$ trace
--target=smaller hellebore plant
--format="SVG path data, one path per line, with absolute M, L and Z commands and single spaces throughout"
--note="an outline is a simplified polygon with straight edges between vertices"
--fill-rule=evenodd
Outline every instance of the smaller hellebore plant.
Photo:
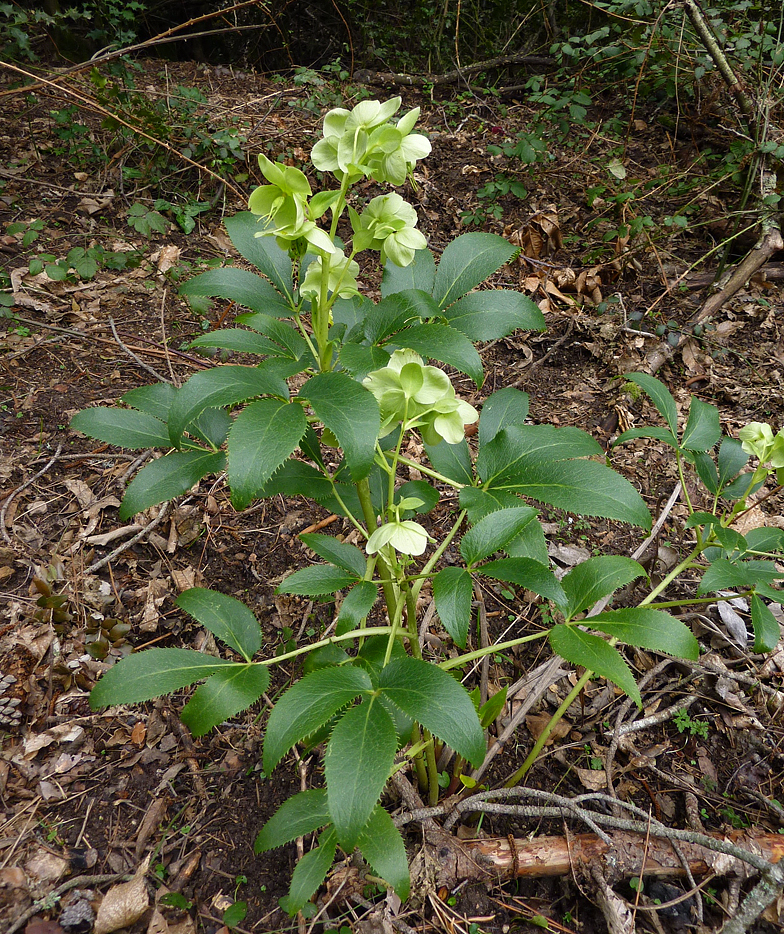
M 436 747 L 455 750 L 455 779 L 466 763 L 479 768 L 487 751 L 484 730 L 498 713 L 498 696 L 482 706 L 451 673 L 491 653 L 548 637 L 553 651 L 588 671 L 610 679 L 639 704 L 641 695 L 619 643 L 696 659 L 698 643 L 661 594 L 684 569 L 703 574 L 696 602 L 710 602 L 718 589 L 749 597 L 758 652 L 775 646 L 779 630 L 765 601 L 779 599 L 770 553 L 784 550 L 781 530 L 757 530 L 744 536 L 730 528 L 751 495 L 782 462 L 782 443 L 766 426 L 748 425 L 741 442 L 721 436 L 717 409 L 694 398 L 680 439 L 675 402 L 659 380 L 637 374 L 630 377 L 654 402 L 668 426 L 627 432 L 619 442 L 646 435 L 673 446 L 681 473 L 693 466 L 709 493 L 710 507 L 699 512 L 688 502 L 694 547 L 682 564 L 635 605 L 588 613 L 597 603 L 646 574 L 640 564 L 624 556 L 594 556 L 559 579 L 552 569 L 535 502 L 650 529 L 652 519 L 636 488 L 606 465 L 602 447 L 583 430 L 530 423 L 528 396 L 511 386 L 490 394 L 479 411 L 459 397 L 444 365 L 482 386 L 482 364 L 474 343 L 544 326 L 543 315 L 529 299 L 512 290 L 479 288 L 516 253 L 503 238 L 485 233 L 467 233 L 446 246 L 437 264 L 417 226 L 416 210 L 394 191 L 363 202 L 351 190 L 359 180 L 401 186 L 431 148 L 426 138 L 413 132 L 418 108 L 393 121 L 401 99 L 331 110 L 312 153 L 312 164 L 336 185 L 315 193 L 302 171 L 258 157 L 266 182 L 250 196 L 250 210 L 225 221 L 234 246 L 256 272 L 233 266 L 206 272 L 184 284 L 184 295 L 221 297 L 245 308 L 235 326 L 200 336 L 192 345 L 258 355 L 256 365 L 223 364 L 190 377 L 180 388 L 161 383 L 125 393 L 122 408 L 91 408 L 76 415 L 71 425 L 92 437 L 127 448 L 164 448 L 169 452 L 143 467 L 129 485 L 120 510 L 121 520 L 184 493 L 205 476 L 225 472 L 236 509 L 274 495 L 305 496 L 344 518 L 351 541 L 316 533 L 299 536 L 318 561 L 286 577 L 278 592 L 314 596 L 343 594 L 330 635 L 276 657 L 259 659 L 263 634 L 250 609 L 232 597 L 199 587 L 184 592 L 176 602 L 228 648 L 225 658 L 177 648 L 154 648 L 128 656 L 108 670 L 91 694 L 92 706 L 140 702 L 199 683 L 181 716 L 197 736 L 257 702 L 270 683 L 270 667 L 303 655 L 303 675 L 276 701 L 266 726 L 262 763 L 268 775 L 298 742 L 310 748 L 325 742 L 325 788 L 295 794 L 260 830 L 255 849 L 262 852 L 318 830 L 318 844 L 297 864 L 285 908 L 295 914 L 318 889 L 338 851 L 359 848 L 375 872 L 405 898 L 409 885 L 404 841 L 379 801 L 391 774 L 411 763 L 423 794 L 434 804 L 440 794 Z M 475 585 L 484 580 L 526 589 L 540 597 L 553 624 L 480 649 L 469 647 Z M 462 653 L 447 660 L 422 658 L 417 611 L 428 586 L 442 626 Z M 379 303 L 361 293 L 357 255 L 377 251 L 384 266 Z M 435 541 L 426 518 L 444 495 L 450 498 L 447 530 Z M 761 461 L 754 473 L 742 473 L 750 453 Z M 475 440 L 469 447 L 464 427 L 478 422 Z

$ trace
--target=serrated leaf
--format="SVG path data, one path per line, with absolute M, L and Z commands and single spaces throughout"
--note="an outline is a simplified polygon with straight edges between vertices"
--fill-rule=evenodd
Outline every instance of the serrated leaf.
M 529 558 L 519 557 L 511 557 L 493 561 L 475 568 L 474 572 L 490 578 L 524 587 L 552 601 L 558 605 L 563 605 L 566 600 L 566 596 L 558 580 L 549 568 Z
M 614 683 L 641 707 L 641 696 L 633 675 L 629 667 L 617 650 L 600 637 L 583 631 L 574 626 L 556 625 L 550 631 L 549 640 L 554 652 L 573 664 L 582 666 L 596 673 Z
M 477 471 L 481 479 L 489 486 L 496 489 L 507 487 L 507 482 L 522 474 L 530 464 L 548 464 L 569 459 L 603 455 L 602 447 L 589 435 L 580 429 L 570 427 L 558 428 L 548 425 L 508 425 L 496 433 L 492 440 L 481 446 L 477 460 Z
M 276 593 L 286 593 L 311 596 L 317 596 L 334 593 L 357 582 L 360 578 L 359 576 L 328 564 L 310 566 L 299 570 L 287 577 L 276 589 Z
M 339 844 L 346 853 L 353 852 L 362 829 L 367 825 L 393 767 L 397 743 L 395 728 L 390 716 L 376 697 L 364 697 L 362 704 L 351 707 L 337 722 L 328 743 L 324 763 L 327 786 L 329 812 L 334 824 Z
M 254 851 L 257 855 L 282 846 L 318 829 L 330 822 L 327 801 L 327 793 L 325 789 L 311 789 L 299 793 L 287 799 L 266 823 L 257 836 L 254 845 Z
M 229 433 L 228 444 L 228 473 L 231 490 L 232 502 L 236 509 L 242 509 L 250 502 L 296 449 L 307 428 L 307 420 L 301 405 L 270 399 L 263 399 L 247 405 L 237 417 Z
M 545 319 L 539 308 L 531 299 L 517 291 L 496 289 L 469 293 L 453 304 L 443 310 L 443 315 L 451 326 L 460 331 L 472 341 L 491 341 L 507 336 L 516 330 L 539 331 L 545 329 Z
M 248 664 L 235 664 L 214 674 L 203 684 L 199 687 L 183 709 L 181 719 L 196 738 L 201 736 L 216 726 L 257 702 L 269 685 L 270 679 L 269 669 L 263 665 L 252 663 Z
M 186 281 L 180 288 L 180 294 L 186 297 L 199 296 L 218 297 L 254 311 L 273 314 L 283 318 L 292 315 L 292 309 L 280 292 L 273 287 L 269 281 L 247 270 L 231 266 L 226 266 L 204 272 Z
M 89 437 L 123 448 L 134 450 L 155 447 L 163 447 L 168 449 L 171 445 L 165 423 L 158 418 L 142 412 L 130 409 L 96 407 L 80 411 L 73 416 L 70 427 L 83 433 Z
M 249 212 L 241 212 L 225 219 L 224 223 L 232 243 L 241 255 L 260 270 L 280 292 L 290 298 L 292 293 L 292 264 L 287 252 L 278 246 L 273 236 L 256 237 L 255 234 L 274 224 L 274 221 L 261 219 Z
M 640 438 L 649 438 L 663 442 L 678 450 L 678 443 L 676 438 L 668 429 L 661 426 L 651 426 L 645 427 L 630 429 L 618 436 L 613 443 L 613 448 L 628 441 Z
M 486 515 L 500 509 L 514 508 L 522 505 L 522 500 L 515 494 L 497 490 L 485 490 L 471 486 L 460 489 L 459 500 L 460 508 L 466 510 L 468 519 L 471 524 L 475 524 Z
M 490 395 L 482 407 L 478 431 L 480 447 L 493 439 L 500 430 L 511 425 L 524 426 L 529 410 L 529 398 L 528 394 L 512 387 L 508 387 Z
M 653 376 L 645 373 L 627 373 L 624 377 L 639 386 L 650 398 L 659 412 L 665 420 L 673 436 L 677 436 L 678 419 L 677 414 L 677 407 L 674 399 L 664 384 Z
M 461 235 L 449 243 L 443 253 L 436 273 L 432 291 L 433 296 L 441 308 L 445 309 L 485 280 L 511 259 L 518 251 L 506 239 L 494 234 L 478 232 Z
M 754 647 L 754 652 L 761 653 L 772 652 L 777 646 L 781 638 L 781 631 L 780 624 L 769 608 L 755 593 L 751 599 L 751 617 L 755 636 Z
M 177 605 L 207 628 L 211 633 L 249 661 L 261 646 L 262 636 L 258 621 L 250 609 L 243 602 L 214 590 L 202 588 L 191 588 L 182 593 L 176 600 Z
M 621 641 L 636 646 L 671 655 L 677 658 L 699 659 L 699 646 L 690 629 L 679 620 L 665 612 L 647 607 L 629 607 L 605 612 L 585 619 L 584 623 Z
M 264 395 L 274 395 L 288 398 L 288 387 L 275 369 L 266 361 L 256 367 L 234 366 L 220 366 L 195 374 L 181 386 L 171 407 L 168 426 L 172 446 L 178 447 L 184 432 L 189 424 L 205 409 L 234 405 Z
M 435 262 L 432 254 L 428 249 L 415 251 L 413 261 L 406 267 L 400 267 L 388 260 L 384 266 L 381 288 L 381 293 L 383 297 L 402 291 L 413 289 L 423 290 L 428 293 L 432 293 L 436 272 Z
M 254 331 L 237 328 L 215 330 L 196 338 L 190 343 L 190 347 L 201 347 L 227 349 L 235 352 L 277 356 L 281 354 L 282 349 L 280 345 L 265 336 Z
M 447 567 L 438 572 L 432 580 L 433 595 L 437 611 L 442 624 L 458 646 L 465 648 L 471 616 L 472 593 L 473 589 L 471 576 L 465 569 L 454 567 Z
M 368 581 L 361 581 L 350 590 L 342 602 L 336 625 L 336 635 L 342 635 L 357 628 L 370 612 L 378 596 L 378 586 Z
M 435 666 L 414 658 L 404 658 L 389 663 L 380 673 L 379 684 L 385 696 L 407 714 L 444 741 L 465 759 L 478 768 L 484 759 L 486 746 L 483 732 L 473 705 L 465 689 L 446 672 Z
M 505 549 L 509 557 L 527 558 L 547 566 L 549 565 L 549 557 L 547 543 L 541 522 L 537 520 L 527 525 L 520 534 L 507 545 Z
M 388 364 L 391 354 L 385 349 L 374 345 L 370 346 L 365 344 L 345 343 L 341 348 L 339 354 L 339 360 L 342 367 L 352 376 L 359 381 L 363 380 L 370 372 L 382 368 Z
M 305 533 L 298 536 L 302 542 L 324 560 L 346 571 L 360 579 L 364 576 L 367 564 L 367 557 L 360 549 L 353 545 L 341 542 L 331 536 L 313 533 Z
M 559 607 L 568 621 L 576 615 L 587 609 L 599 600 L 641 576 L 645 576 L 645 571 L 640 564 L 632 559 L 621 556 L 600 556 L 590 558 L 571 569 L 560 581 L 567 598 L 567 603 Z
M 681 443 L 683 448 L 691 451 L 706 452 L 713 448 L 721 437 L 721 431 L 719 419 L 719 412 L 717 407 L 692 396 L 688 420 L 684 430 Z
M 470 451 L 467 443 L 464 439 L 455 445 L 444 443 L 433 446 L 426 444 L 424 445 L 427 456 L 434 470 L 446 477 L 458 483 L 470 486 L 473 482 L 473 470 Z
M 93 709 L 111 705 L 140 703 L 179 690 L 229 667 L 238 667 L 238 663 L 189 650 L 174 648 L 152 648 L 126 657 L 118 662 L 104 674 L 90 694 L 90 704 Z
M 123 521 L 150 507 L 167 501 L 186 492 L 207 474 L 218 473 L 225 468 L 226 458 L 224 452 L 198 451 L 173 452 L 144 466 L 128 486 L 118 514 Z
M 319 846 L 306 853 L 298 862 L 293 874 L 288 896 L 280 900 L 281 905 L 291 917 L 295 916 L 313 896 L 323 882 L 334 860 L 337 847 L 337 839 L 334 828 L 330 827 L 319 836 Z
M 237 316 L 236 321 L 245 325 L 261 335 L 271 339 L 281 347 L 276 353 L 283 357 L 287 357 L 294 361 L 299 361 L 304 358 L 314 359 L 309 347 L 303 336 L 288 323 L 282 321 L 268 314 L 260 313 L 244 313 Z
M 256 495 L 260 498 L 266 498 L 277 495 L 294 496 L 305 496 L 316 500 L 321 503 L 333 495 L 333 486 L 327 477 L 320 471 L 312 465 L 299 460 L 288 459 Z
M 527 524 L 535 518 L 537 511 L 531 507 L 521 505 L 511 508 L 498 510 L 483 517 L 466 532 L 460 543 L 460 552 L 469 568 L 490 555 L 501 550 L 523 530 Z
M 354 482 L 358 481 L 367 476 L 374 461 L 376 442 L 380 426 L 380 417 L 378 405 L 373 395 L 360 384 L 344 373 L 321 373 L 309 380 L 299 394 L 309 402 L 317 416 L 339 441 Z
M 204 411 L 193 421 L 186 426 L 186 431 L 191 437 L 209 445 L 214 449 L 220 448 L 226 441 L 231 424 L 231 419 L 226 408 L 212 408 Z M 195 446 L 190 441 L 184 444 L 185 448 Z
M 420 319 L 428 320 L 439 315 L 440 310 L 437 304 L 429 293 L 418 289 L 408 289 L 403 291 L 396 292 L 386 297 L 377 305 L 371 305 L 364 322 L 364 333 L 367 340 L 371 343 L 377 344 L 410 323 L 420 323 Z
M 126 405 L 166 422 L 168 418 L 170 408 L 177 393 L 177 389 L 172 384 L 166 383 L 158 383 L 136 388 L 123 394 L 121 401 Z
M 753 529 L 746 533 L 747 549 L 762 553 L 767 553 L 784 552 L 784 530 L 776 527 L 760 527 L 762 528 Z
M 772 562 L 756 560 L 745 560 L 734 562 L 724 559 L 718 559 L 712 563 L 703 576 L 697 592 L 700 595 L 738 588 L 753 588 L 761 583 L 769 584 L 784 577 L 784 572 L 780 572 Z
M 481 359 L 473 344 L 458 330 L 443 324 L 422 324 L 409 327 L 393 335 L 390 340 L 396 345 L 416 351 L 424 358 L 431 358 L 448 365 L 469 376 L 479 388 L 482 384 L 484 376 Z
M 340 709 L 353 701 L 359 694 L 372 690 L 373 686 L 368 673 L 357 667 L 322 668 L 303 678 L 288 689 L 274 707 L 269 718 L 264 743 L 263 759 L 265 772 L 269 775 L 285 753 L 294 745 L 323 725 Z
M 394 890 L 401 900 L 406 901 L 410 892 L 410 880 L 407 854 L 403 839 L 388 813 L 379 805 L 374 810 L 369 822 L 360 835 L 357 845 L 365 859 L 373 869 L 376 875 L 380 876 Z

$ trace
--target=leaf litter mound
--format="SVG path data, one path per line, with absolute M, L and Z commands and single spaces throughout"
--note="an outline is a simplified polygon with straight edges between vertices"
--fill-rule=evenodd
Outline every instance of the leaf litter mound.
M 124 525 L 116 517 L 123 490 L 141 461 L 136 455 L 96 445 L 67 428 L 73 414 L 158 378 L 179 382 L 211 362 L 187 350 L 187 341 L 231 318 L 232 308 L 193 311 L 177 294 L 176 282 L 206 258 L 223 259 L 231 248 L 216 211 L 201 217 L 188 237 L 170 222 L 144 236 L 125 221 L 134 196 L 122 192 L 118 164 L 94 162 L 78 148 L 62 152 L 50 113 L 64 105 L 41 90 L 38 97 L 2 96 L 0 226 L 41 223 L 31 247 L 18 230 L 2 238 L 2 263 L 13 285 L 13 317 L 3 318 L 0 353 L 4 371 L 0 424 L 0 579 L 5 607 L 0 632 L 0 802 L 0 917 L 29 934 L 87 930 L 111 894 L 129 931 L 220 931 L 225 910 L 240 899 L 249 907 L 237 930 L 291 930 L 295 925 L 279 907 L 301 847 L 253 857 L 257 829 L 292 792 L 321 784 L 319 751 L 265 775 L 260 767 L 264 710 L 250 711 L 195 741 L 177 719 L 183 696 L 135 707 L 90 711 L 87 693 L 112 659 L 149 644 L 215 650 L 212 639 L 173 606 L 180 591 L 207 585 L 245 600 L 263 625 L 265 655 L 306 641 L 331 621 L 335 606 L 273 592 L 284 575 L 310 561 L 297 535 L 318 529 L 341 532 L 341 520 L 300 501 L 270 500 L 235 514 L 221 481 L 204 482 L 169 508 L 156 508 Z M 406 106 L 420 106 L 434 149 L 411 196 L 432 249 L 438 251 L 465 228 L 460 217 L 483 206 L 476 192 L 502 172 L 523 177 L 529 196 L 500 195 L 501 217 L 483 216 L 482 227 L 507 236 L 526 256 L 500 271 L 495 285 L 526 291 L 546 313 L 547 331 L 499 340 L 482 348 L 487 381 L 480 392 L 458 376 L 458 392 L 474 404 L 506 385 L 528 391 L 534 421 L 583 427 L 604 443 L 629 426 L 656 420 L 651 406 L 627 392 L 621 374 L 653 366 L 685 411 L 690 393 L 719 406 L 726 434 L 754 419 L 781 424 L 783 347 L 777 271 L 755 278 L 718 311 L 705 333 L 661 358 L 662 342 L 688 324 L 704 299 L 704 282 L 688 277 L 666 292 L 707 247 L 702 227 L 666 228 L 673 202 L 653 189 L 640 204 L 658 232 L 629 239 L 604 201 L 585 192 L 607 185 L 608 141 L 548 142 L 548 161 L 528 170 L 486 150 L 530 128 L 537 115 L 514 99 L 504 108 L 478 100 L 436 103 L 406 90 Z M 668 826 L 748 838 L 783 827 L 782 649 L 765 658 L 752 655 L 745 608 L 725 603 L 689 617 L 705 651 L 696 666 L 661 660 L 638 649 L 628 657 L 644 687 L 641 714 L 604 682 L 592 682 L 561 724 L 524 785 L 568 798 L 587 793 L 609 794 Z M 718 930 L 749 885 L 711 862 L 707 880 L 692 866 L 691 882 L 676 871 L 641 888 L 575 871 L 577 847 L 596 847 L 583 826 L 553 816 L 460 812 L 448 836 L 431 824 L 431 847 L 417 856 L 414 896 L 407 907 L 384 903 L 362 866 L 338 864 L 320 901 L 322 928 L 501 931 L 526 918 L 559 931 L 605 930 L 607 916 L 632 911 L 640 930 Z M 201 67 L 169 64 L 169 76 L 206 94 L 214 123 L 246 120 L 251 149 L 302 162 L 318 123 L 307 89 Z M 510 691 L 492 738 L 497 753 L 477 781 L 494 789 L 513 773 L 577 678 L 573 671 L 525 651 L 496 657 L 468 681 Z M 643 539 L 637 530 L 551 511 L 545 515 L 553 562 L 566 569 L 593 554 L 632 554 Z M 641 490 L 655 518 L 665 509 L 678 477 L 665 447 L 638 441 L 612 453 L 612 463 Z M 58 256 L 96 243 L 139 261 L 58 282 L 29 268 L 39 248 Z M 532 595 L 501 586 L 484 591 L 480 605 L 490 640 L 542 623 Z M 667 160 L 688 160 L 651 118 L 637 112 L 625 161 L 634 177 L 652 178 Z M 683 508 L 676 502 L 644 560 L 651 574 L 663 577 L 678 559 Z M 558 876 L 531 879 L 523 870 L 527 855 L 510 844 L 535 834 L 534 864 L 566 862 Z M 735 194 L 719 189 L 701 203 L 699 222 L 722 219 Z M 142 82 L 153 96 L 163 91 L 160 63 L 147 62 Z M 433 653 L 450 653 L 449 641 L 433 619 L 426 639 Z M 780 902 L 772 903 L 758 929 L 780 930 Z M 269 693 L 274 698 L 298 670 L 281 665 Z M 390 808 L 416 808 L 411 790 L 397 787 Z M 768 525 L 782 521 L 780 495 L 762 506 Z M 653 862 L 666 858 L 645 840 L 637 849 Z M 550 678 L 538 694 L 531 673 L 544 667 Z M 608 99 L 591 115 L 602 120 L 619 103 Z M 229 191 L 227 214 L 245 208 Z M 411 831 L 412 857 L 423 838 Z

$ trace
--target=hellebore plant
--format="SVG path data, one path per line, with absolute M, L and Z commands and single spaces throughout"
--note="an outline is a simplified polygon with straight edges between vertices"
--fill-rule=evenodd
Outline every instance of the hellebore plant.
M 638 604 L 585 616 L 593 605 L 646 573 L 630 557 L 594 556 L 559 579 L 553 572 L 535 502 L 650 529 L 652 519 L 636 488 L 606 465 L 602 447 L 582 429 L 530 424 L 527 394 L 505 387 L 484 400 L 473 452 L 464 430 L 479 419 L 478 410 L 458 396 L 443 364 L 482 386 L 482 363 L 473 343 L 545 326 L 537 305 L 513 290 L 477 288 L 516 254 L 504 238 L 486 233 L 467 233 L 446 246 L 437 264 L 417 226 L 416 210 L 395 192 L 378 195 L 363 206 L 350 190 L 360 179 L 401 186 L 431 147 L 424 136 L 413 133 L 418 108 L 393 122 L 400 98 L 328 112 L 311 161 L 338 186 L 314 193 L 302 171 L 258 157 L 266 183 L 250 195 L 250 210 L 225 221 L 236 250 L 259 272 L 231 266 L 206 272 L 185 283 L 183 295 L 222 297 L 244 307 L 237 326 L 196 338 L 194 347 L 228 349 L 260 357 L 253 367 L 226 363 L 192 376 L 179 388 L 163 383 L 125 393 L 122 408 L 94 408 L 78 413 L 71 425 L 92 437 L 127 448 L 165 448 L 170 452 L 142 468 L 127 488 L 120 511 L 121 520 L 186 492 L 203 477 L 225 471 L 235 509 L 272 495 L 305 496 L 342 517 L 356 545 L 325 534 L 302 534 L 302 541 L 320 561 L 288 575 L 277 591 L 316 597 L 343 593 L 331 634 L 275 658 L 254 658 L 262 647 L 262 631 L 250 610 L 232 597 L 199 587 L 184 592 L 176 602 L 229 648 L 231 658 L 160 647 L 130 655 L 108 670 L 91 694 L 92 706 L 140 702 L 202 682 L 182 709 L 183 720 L 198 736 L 255 703 L 270 684 L 270 666 L 305 655 L 304 675 L 279 698 L 267 721 L 262 762 L 268 775 L 295 744 L 325 745 L 325 790 L 304 791 L 288 800 L 261 830 L 255 847 L 262 852 L 318 830 L 318 843 L 296 866 L 286 907 L 295 914 L 321 885 L 337 851 L 359 848 L 376 873 L 405 898 L 409 885 L 404 841 L 379 801 L 391 773 L 411 762 L 423 794 L 434 803 L 439 793 L 435 740 L 455 750 L 457 765 L 481 766 L 486 750 L 485 728 L 498 711 L 492 700 L 480 707 L 449 671 L 494 652 L 546 637 L 563 658 L 611 680 L 640 704 L 639 690 L 618 642 L 696 659 L 699 648 L 690 630 L 667 610 L 676 603 L 654 601 L 675 578 L 672 574 Z M 700 595 L 731 587 L 750 597 L 758 650 L 770 648 L 779 638 L 764 599 L 778 599 L 770 583 L 782 575 L 761 554 L 783 549 L 779 529 L 743 536 L 729 528 L 745 500 L 781 462 L 781 443 L 755 425 L 742 443 L 721 436 L 717 410 L 695 399 L 679 441 L 675 401 L 656 379 L 635 375 L 669 425 L 625 434 L 622 441 L 648 434 L 675 447 L 680 472 L 692 464 L 713 498 L 711 512 L 690 511 L 697 544 L 678 570 L 701 568 Z M 482 579 L 525 588 L 548 604 L 556 624 L 488 647 L 469 648 L 474 585 Z M 421 657 L 417 606 L 429 586 L 441 624 L 463 655 L 445 662 Z M 376 250 L 384 263 L 380 302 L 372 302 L 360 291 L 358 254 Z M 425 518 L 446 491 L 456 505 L 445 535 L 434 541 Z M 763 462 L 754 474 L 742 473 L 749 451 Z M 442 560 L 454 542 L 461 560 Z M 724 516 L 721 500 L 735 503 Z M 708 454 L 719 443 L 717 464 Z

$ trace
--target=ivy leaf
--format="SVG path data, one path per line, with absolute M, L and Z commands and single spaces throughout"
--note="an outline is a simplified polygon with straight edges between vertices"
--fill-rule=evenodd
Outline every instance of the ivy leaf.
M 182 593 L 175 602 L 178 606 L 203 625 L 215 636 L 240 654 L 248 663 L 261 646 L 262 634 L 258 621 L 250 609 L 243 602 L 214 590 L 202 588 L 191 588 Z
M 126 657 L 118 662 L 104 674 L 90 694 L 90 704 L 93 709 L 111 705 L 140 703 L 187 687 L 197 681 L 205 679 L 226 668 L 245 667 L 235 662 L 216 657 L 208 656 L 192 650 L 172 648 L 153 648 Z
M 360 835 L 357 844 L 363 856 L 371 866 L 376 874 L 385 880 L 404 902 L 410 894 L 410 880 L 407 855 L 403 839 L 386 810 L 379 805 L 374 810 L 369 822 Z
M 641 696 L 631 670 L 618 651 L 599 636 L 585 632 L 575 626 L 557 625 L 550 630 L 549 639 L 554 652 L 573 664 L 582 666 L 613 682 L 641 707 Z
M 449 243 L 443 252 L 435 277 L 432 293 L 441 308 L 445 309 L 485 280 L 489 276 L 510 260 L 519 251 L 502 237 L 491 233 L 477 232 L 461 235 Z
M 207 474 L 220 472 L 225 468 L 226 458 L 224 452 L 197 451 L 173 452 L 146 465 L 139 472 L 128 487 L 118 514 L 123 521 L 150 507 L 170 500 L 185 493 Z
M 229 433 L 228 446 L 228 472 L 233 505 L 238 509 L 244 508 L 263 487 L 280 467 L 296 449 L 307 428 L 307 420 L 301 405 L 270 399 L 262 399 L 248 405 L 237 417 Z
M 334 824 L 339 844 L 345 852 L 350 854 L 356 846 L 360 833 L 367 824 L 393 767 L 398 742 L 392 719 L 376 696 L 364 697 L 362 703 L 348 709 L 335 726 L 328 744 L 324 762 L 324 767 L 327 784 L 329 812 Z
M 183 708 L 181 719 L 197 738 L 216 726 L 257 702 L 269 685 L 270 677 L 268 666 L 252 664 L 236 664 L 215 673 L 203 684 L 199 686 L 192 697 Z
M 438 572 L 433 579 L 432 588 L 437 612 L 444 627 L 459 647 L 465 648 L 471 616 L 472 588 L 471 576 L 465 569 L 454 567 L 447 567 Z
M 70 427 L 83 433 L 89 437 L 120 447 L 133 450 L 160 447 L 168 448 L 171 446 L 166 425 L 158 417 L 130 409 L 95 407 L 78 412 L 71 420 Z
M 359 694 L 372 690 L 373 686 L 368 673 L 357 667 L 330 667 L 315 671 L 294 684 L 283 695 L 272 710 L 268 722 L 264 743 L 263 756 L 264 769 L 269 775 L 285 753 L 294 745 L 328 722 L 336 712 L 354 700 Z
M 325 789 L 311 789 L 299 793 L 287 799 L 267 822 L 257 836 L 254 845 L 254 851 L 257 855 L 282 846 L 318 829 L 330 822 L 327 801 L 327 793 Z
M 344 373 L 322 373 L 311 378 L 301 391 L 300 396 L 306 398 L 317 416 L 339 441 L 354 482 L 359 481 L 368 475 L 373 464 L 375 453 L 375 446 L 380 426 L 380 417 L 378 405 L 373 395 L 360 384 Z
M 473 705 L 465 689 L 445 671 L 433 665 L 414 658 L 404 658 L 389 663 L 380 673 L 379 685 L 384 695 L 407 714 L 444 741 L 465 759 L 478 768 L 484 759 L 486 746 L 483 732 Z
M 494 289 L 482 291 L 471 292 L 450 306 L 444 309 L 443 314 L 450 325 L 461 332 L 472 341 L 489 341 L 498 339 L 510 334 L 516 330 L 540 331 L 545 329 L 545 319 L 537 305 L 529 298 L 516 291 L 510 290 Z
M 567 598 L 567 603 L 559 607 L 568 621 L 594 604 L 603 597 L 641 576 L 645 576 L 645 570 L 635 560 L 622 556 L 601 556 L 588 559 L 571 569 L 560 581 Z

